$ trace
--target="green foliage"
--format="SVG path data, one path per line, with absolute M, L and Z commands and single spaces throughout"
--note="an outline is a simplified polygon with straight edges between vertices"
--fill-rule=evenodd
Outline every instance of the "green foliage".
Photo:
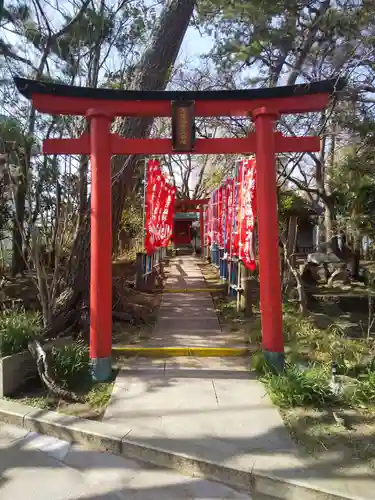
M 360 378 L 359 383 L 356 387 L 349 400 L 350 404 L 357 407 L 371 406 L 375 407 L 375 371 L 369 370 L 364 376 Z
M 320 408 L 335 401 L 335 397 L 333 394 L 329 384 L 329 372 L 319 367 L 315 367 L 304 370 L 290 364 L 281 375 L 269 372 L 261 379 L 266 385 L 271 398 L 274 403 L 281 407 L 288 407 L 307 406 Z
M 124 210 L 122 214 L 121 225 L 122 229 L 132 238 L 137 236 L 142 235 L 143 229 L 143 209 L 142 205 L 138 202 L 128 199 L 125 204 Z
M 231 0 L 201 0 L 198 7 L 199 14 L 197 22 L 215 39 L 214 47 L 210 54 L 218 69 L 236 72 L 250 68 L 258 75 L 253 82 L 260 86 L 273 86 L 287 83 L 295 84 L 299 76 L 308 81 L 325 78 L 329 75 L 346 74 L 349 68 L 354 67 L 359 54 L 364 54 L 372 48 L 373 16 L 365 1 L 354 2 L 347 0 L 334 4 L 317 0 L 297 2 L 290 0 Z M 246 74 L 243 81 L 251 80 Z
M 28 138 L 24 131 L 21 123 L 17 120 L 9 116 L 0 115 L 0 154 L 3 154 L 7 155 L 8 163 L 18 165 L 21 161 L 26 147 L 30 147 L 32 144 L 32 139 Z
M 291 216 L 295 216 L 299 218 L 308 219 L 310 214 L 308 204 L 301 196 L 292 192 L 279 190 L 278 195 L 278 204 L 279 224 L 281 232 L 286 230 L 288 221 Z
M 369 347 L 367 343 L 359 339 L 351 339 L 346 337 L 340 329 L 335 324 L 326 329 L 321 329 L 316 326 L 311 318 L 302 318 L 298 315 L 293 306 L 284 305 L 284 333 L 287 347 L 286 349 L 288 362 L 294 362 L 330 364 L 333 360 L 338 363 L 338 369 L 341 374 L 348 374 L 355 370 L 357 366 L 362 366 L 368 358 L 369 352 Z
M 284 332 L 286 343 L 286 356 L 287 362 L 285 371 L 281 374 L 275 374 L 268 367 L 261 352 L 256 353 L 252 359 L 252 366 L 261 376 L 274 403 L 282 407 L 310 406 L 319 408 L 332 405 L 358 407 L 370 407 L 375 405 L 375 373 L 373 364 L 369 359 L 369 345 L 362 340 L 348 339 L 338 327 L 334 325 L 326 329 L 321 329 L 315 326 L 311 319 L 299 317 L 292 305 L 284 305 Z M 343 391 L 339 394 L 333 394 L 330 383 L 331 379 L 331 364 L 333 360 L 338 363 L 338 373 L 353 383 L 343 385 Z
M 308 216 L 308 209 L 307 202 L 300 196 L 294 193 L 290 192 L 283 191 L 279 191 L 278 201 L 279 211 L 279 215 L 282 217 L 286 217 L 291 215 L 304 216 Z
M 23 309 L 8 309 L 0 312 L 0 356 L 7 356 L 27 350 L 28 345 L 28 341 L 34 337 L 40 326 L 40 317 L 38 313 L 32 312 L 27 312 Z
M 369 234 L 373 233 L 373 220 L 375 213 L 375 157 L 374 153 L 375 139 L 375 121 L 368 121 L 353 125 L 355 133 L 358 134 L 361 140 L 357 145 L 347 148 L 342 156 L 337 163 L 332 174 L 331 183 L 334 194 L 338 216 L 354 231 L 358 231 L 364 234 Z
M 79 342 L 65 346 L 60 349 L 53 348 L 52 353 L 52 363 L 54 376 L 59 383 L 64 387 L 73 389 L 86 384 L 89 376 L 89 347 L 83 342 Z

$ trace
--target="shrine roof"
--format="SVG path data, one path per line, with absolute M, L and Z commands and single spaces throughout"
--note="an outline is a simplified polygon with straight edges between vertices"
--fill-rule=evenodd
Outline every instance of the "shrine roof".
M 268 99 L 319 94 L 332 94 L 343 89 L 346 83 L 344 79 L 338 78 L 304 84 L 266 88 L 235 90 L 189 91 L 144 91 L 97 88 L 74 86 L 15 77 L 14 81 L 20 93 L 25 97 L 29 99 L 35 94 L 54 95 L 59 97 L 96 99 L 100 100 L 177 101 L 226 101 Z

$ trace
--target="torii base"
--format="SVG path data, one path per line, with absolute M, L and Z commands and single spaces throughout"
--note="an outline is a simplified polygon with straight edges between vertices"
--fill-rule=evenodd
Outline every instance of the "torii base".
M 92 380 L 96 382 L 106 382 L 112 379 L 112 357 L 106 357 L 104 358 L 91 358 L 91 370 Z
M 273 372 L 280 373 L 284 370 L 285 364 L 285 357 L 284 352 L 271 352 L 264 349 L 263 352 L 264 358 L 268 366 Z

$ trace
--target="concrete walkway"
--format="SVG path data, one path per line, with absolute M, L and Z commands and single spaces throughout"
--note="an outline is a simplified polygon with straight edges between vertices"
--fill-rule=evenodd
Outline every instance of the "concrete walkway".
M 208 358 L 182 357 L 159 359 L 130 359 L 117 377 L 112 397 L 104 418 L 108 422 L 121 426 L 131 441 L 227 466 L 240 471 L 257 471 L 283 479 L 334 490 L 337 494 L 354 498 L 374 498 L 367 495 L 368 488 L 374 486 L 373 481 L 361 467 L 357 469 L 350 464 L 351 481 L 346 481 L 348 472 L 339 457 L 332 455 L 326 463 L 317 464 L 301 457 L 284 424 L 278 410 L 271 402 L 263 386 L 249 371 L 249 360 L 245 358 Z M 222 332 L 214 310 L 212 299 L 208 293 L 197 292 L 187 294 L 165 293 L 153 337 L 147 345 L 170 346 L 220 346 L 239 345 L 243 340 Z M 202 288 L 206 285 L 194 258 L 177 259 L 171 261 L 170 272 L 166 288 Z M 292 495 L 283 498 L 297 498 Z
M 55 438 L 41 435 L 11 426 L 0 424 L 0 500 L 13 500 L 17 498 L 27 500 L 181 500 L 204 500 L 223 499 L 254 500 L 248 494 L 235 491 L 231 488 L 211 481 L 191 478 L 171 471 L 104 453 L 88 450 Z

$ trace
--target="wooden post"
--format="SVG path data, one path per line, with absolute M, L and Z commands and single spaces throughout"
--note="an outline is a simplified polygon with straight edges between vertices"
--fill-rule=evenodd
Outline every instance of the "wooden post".
M 136 254 L 136 269 L 135 286 L 137 290 L 141 290 L 144 286 L 144 280 L 143 276 L 144 272 L 143 264 L 144 260 L 144 253 L 140 252 Z
M 241 261 L 241 287 L 240 306 L 241 310 L 245 312 L 245 317 L 251 317 L 253 313 L 252 302 L 251 274 L 250 270 L 246 268 Z
M 199 211 L 200 217 L 200 231 L 201 249 L 201 257 L 203 257 L 204 251 L 204 243 L 205 238 L 204 229 L 204 220 L 203 207 L 204 206 L 200 205 L 200 213 Z

